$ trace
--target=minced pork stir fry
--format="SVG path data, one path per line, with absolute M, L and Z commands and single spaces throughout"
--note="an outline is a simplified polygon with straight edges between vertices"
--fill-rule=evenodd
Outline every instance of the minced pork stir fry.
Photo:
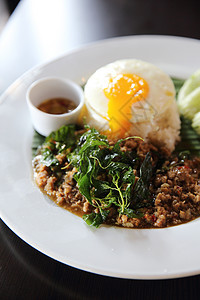
M 187 151 L 181 152 L 177 155 L 171 155 L 166 148 L 157 148 L 153 145 L 146 143 L 139 137 L 131 137 L 117 141 L 110 141 L 93 128 L 77 129 L 75 125 L 62 126 L 58 131 L 52 133 L 38 149 L 33 162 L 35 179 L 38 186 L 59 205 L 82 217 L 88 225 L 97 226 L 105 224 L 136 228 L 161 228 L 185 223 L 200 216 L 200 158 L 192 158 Z

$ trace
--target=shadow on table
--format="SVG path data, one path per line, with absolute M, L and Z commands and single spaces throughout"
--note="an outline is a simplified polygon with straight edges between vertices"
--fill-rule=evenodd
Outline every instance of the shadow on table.
M 67 266 L 48 257 L 34 249 L 19 238 L 1 221 L 1 239 L 2 249 L 1 262 L 3 273 L 1 282 L 8 282 L 9 286 L 2 285 L 1 290 L 2 296 L 6 295 L 6 299 L 41 299 L 41 294 L 44 299 L 74 299 L 154 299 L 200 299 L 200 276 L 195 276 L 186 278 L 163 280 L 135 280 L 114 278 L 98 275 L 83 271 Z

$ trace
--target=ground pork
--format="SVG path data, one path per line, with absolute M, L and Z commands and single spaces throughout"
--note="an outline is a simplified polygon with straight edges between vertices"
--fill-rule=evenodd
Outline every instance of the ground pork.
M 140 160 L 144 160 L 145 156 L 150 151 L 152 155 L 152 161 L 153 167 L 156 166 L 159 156 L 162 155 L 165 159 L 160 169 L 154 170 L 150 183 L 149 190 L 153 205 L 142 208 L 143 217 L 137 218 L 130 218 L 126 215 L 119 215 L 116 208 L 112 206 L 109 209 L 109 213 L 106 223 L 114 225 L 132 228 L 161 228 L 181 224 L 192 220 L 200 216 L 200 158 L 195 158 L 190 160 L 186 160 L 181 165 L 177 164 L 177 157 L 171 156 L 168 150 L 164 148 L 159 149 L 152 145 L 144 142 L 139 139 L 129 139 L 121 144 L 121 151 L 125 152 L 135 150 Z M 48 195 L 59 205 L 80 216 L 93 212 L 95 209 L 79 191 L 77 184 L 74 178 L 74 174 L 78 171 L 66 163 L 64 155 L 58 155 L 57 158 L 60 164 L 66 165 L 64 169 L 54 170 L 42 164 L 39 156 L 34 159 L 34 170 L 35 180 L 40 189 Z M 137 181 L 139 177 L 139 170 L 133 170 Z M 100 179 L 103 180 L 105 174 L 102 174 Z M 110 145 L 114 145 L 114 141 L 110 141 Z

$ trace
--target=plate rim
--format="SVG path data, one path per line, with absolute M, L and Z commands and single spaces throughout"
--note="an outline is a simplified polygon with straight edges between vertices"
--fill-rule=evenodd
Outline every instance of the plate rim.
M 24 73 L 11 84 L 3 93 L 0 98 L 0 106 L 2 102 L 2 98 L 4 101 L 9 95 L 11 91 L 13 92 L 20 84 L 23 79 L 24 78 L 39 68 L 44 68 L 48 65 L 57 61 L 71 54 L 74 54 L 88 48 L 93 47 L 97 47 L 102 44 L 107 43 L 114 42 L 112 41 L 118 42 L 118 41 L 141 38 L 145 39 L 147 38 L 151 39 L 153 38 L 160 39 L 165 38 L 163 39 L 168 39 L 188 41 L 194 41 L 200 43 L 198 39 L 184 37 L 165 35 L 136 35 L 132 36 L 126 36 L 110 38 L 89 43 L 73 49 L 58 57 L 42 64 L 38 64 Z M 18 237 L 24 241 L 30 246 L 43 254 L 57 261 L 87 272 L 94 273 L 100 275 L 108 276 L 113 277 L 131 279 L 166 279 L 179 278 L 189 276 L 197 275 L 200 270 L 200 268 L 192 272 L 189 271 L 185 273 L 181 274 L 166 274 L 162 276 L 160 275 L 141 276 L 125 275 L 127 276 L 110 272 L 103 272 L 99 273 L 97 269 L 95 272 L 95 268 L 90 269 L 82 268 L 80 264 L 69 264 L 58 259 L 52 254 L 48 254 L 43 250 L 38 247 L 34 246 L 32 242 L 26 242 L 30 239 L 27 237 L 23 238 L 21 234 L 16 233 L 15 228 L 6 222 L 6 216 L 2 220 Z
M 116 42 L 124 40 L 141 39 L 169 39 L 178 41 L 188 41 L 196 43 L 200 43 L 200 39 L 195 38 L 176 35 L 172 35 L 152 34 L 136 34 L 134 35 L 129 35 L 112 37 L 89 42 L 73 48 L 60 55 L 57 56 L 42 63 L 35 64 L 35 65 L 26 71 L 24 72 L 9 85 L 3 92 L 0 96 L 0 105 L 2 104 L 1 99 L 7 96 L 8 95 L 11 89 L 13 91 L 18 86 L 18 82 L 20 81 L 28 75 L 36 70 L 40 68 L 44 68 L 48 65 L 64 58 L 69 55 L 74 54 L 77 52 L 82 51 L 88 48 L 95 47 L 97 47 L 102 44 Z

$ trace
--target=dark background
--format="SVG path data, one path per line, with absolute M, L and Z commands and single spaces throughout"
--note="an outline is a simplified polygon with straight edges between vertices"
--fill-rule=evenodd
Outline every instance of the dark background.
M 200 276 L 195 276 L 187 278 L 162 280 L 138 280 L 120 279 L 97 275 L 82 271 L 66 266 L 61 263 L 57 262 L 35 250 L 15 235 L 11 231 L 6 225 L 1 222 L 0 249 L 0 264 L 1 268 L 0 283 L 0 299 L 75 299 L 79 300 L 90 299 L 96 299 L 100 300 L 107 299 L 128 299 L 161 300 L 165 299 L 172 300 L 189 300 L 200 299 Z M 7 261 L 2 259 L 6 257 Z
M 103 14 L 102 25 L 105 29 L 104 36 L 100 37 L 103 38 L 125 35 L 142 34 L 151 34 L 174 35 L 200 39 L 200 0 L 192 0 L 188 1 L 184 0 L 80 0 L 80 10 L 83 14 L 80 13 L 81 19 L 85 18 L 85 22 L 95 22 L 95 18 L 99 22 L 98 14 Z M 18 0 L 3 0 L 6 4 L 11 15 L 20 1 Z M 83 32 L 84 35 L 90 35 L 90 32 Z M 65 0 L 73 2 L 74 0 Z M 92 24 L 91 26 L 91 32 L 92 30 Z
M 12 14 L 14 10 L 20 1 L 18 0 L 3 0 L 6 2 L 7 6 L 8 9 L 10 14 Z
M 82 271 L 76 269 L 55 261 L 34 249 L 20 239 L 0 220 L 0 299 L 96 299 L 151 299 L 155 300 L 170 299 L 200 299 L 200 276 L 194 276 L 186 278 L 163 280 L 134 280 L 120 279 L 97 275 Z M 91 31 L 81 33 L 93 39 L 100 39 L 117 36 L 140 34 L 158 34 L 175 35 L 195 38 L 200 39 L 200 1 L 162 1 L 142 0 L 138 1 L 118 0 L 80 0 L 80 16 L 83 14 L 88 25 L 91 21 Z M 19 1 L 13 0 L 5 2 L 11 15 Z M 93 33 L 92 22 L 99 22 L 99 31 Z

